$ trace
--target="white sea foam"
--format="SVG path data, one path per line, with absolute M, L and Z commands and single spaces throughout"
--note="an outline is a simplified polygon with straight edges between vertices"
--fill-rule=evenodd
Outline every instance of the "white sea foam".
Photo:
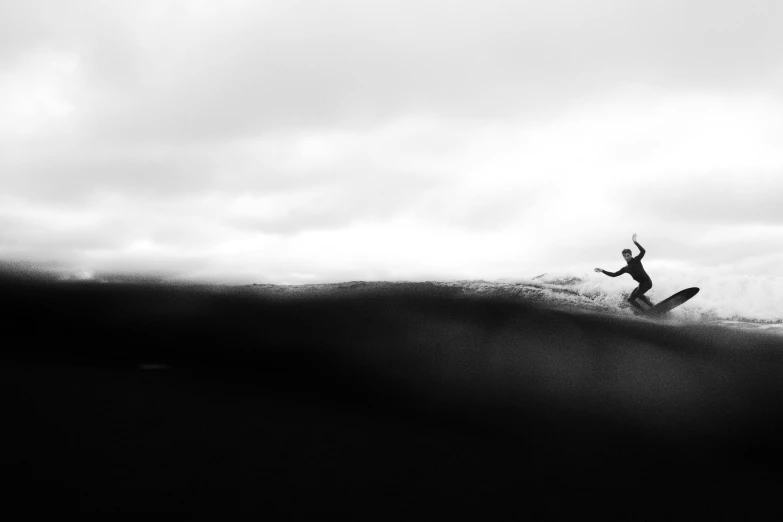
M 765 322 L 783 322 L 783 278 L 746 275 L 714 274 L 710 275 L 678 272 L 654 278 L 654 286 L 647 294 L 653 302 L 658 302 L 683 289 L 696 286 L 701 290 L 695 297 L 682 306 L 682 311 L 688 311 L 721 319 L 738 319 Z M 585 277 L 584 282 L 579 284 L 579 292 L 600 290 L 609 293 L 627 293 L 635 287 L 637 283 L 619 278 L 605 278 Z
M 748 275 L 710 274 L 682 271 L 670 271 L 667 275 L 655 277 L 653 288 L 646 294 L 655 304 L 679 291 L 691 287 L 698 287 L 701 291 L 693 298 L 671 312 L 672 316 L 684 318 L 705 318 L 727 322 L 736 321 L 774 324 L 783 322 L 783 278 Z M 596 307 L 630 313 L 627 303 L 627 297 L 638 284 L 627 276 L 612 278 L 593 272 L 578 273 L 549 273 L 534 277 L 490 282 L 462 282 L 467 291 L 484 292 L 506 292 L 516 294 L 536 293 L 545 299 L 570 303 L 577 306 Z

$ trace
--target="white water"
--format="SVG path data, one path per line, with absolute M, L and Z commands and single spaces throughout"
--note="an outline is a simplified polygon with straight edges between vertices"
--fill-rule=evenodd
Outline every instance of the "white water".
M 770 323 L 783 323 L 783 278 L 743 275 L 700 276 L 695 274 L 675 273 L 665 277 L 657 277 L 654 281 L 654 286 L 646 295 L 655 303 L 663 300 L 675 293 L 688 287 L 697 287 L 701 290 L 696 296 L 682 306 L 683 310 L 689 310 L 693 313 L 723 320 L 737 320 Z M 548 274 L 532 279 L 534 281 L 570 289 L 576 291 L 579 295 L 588 296 L 614 303 L 621 302 L 638 284 L 629 277 L 610 278 L 598 273 L 576 274 Z
M 654 304 L 685 288 L 698 287 L 701 291 L 690 300 L 669 313 L 671 318 L 714 322 L 738 328 L 759 329 L 774 331 L 783 334 L 783 279 L 757 276 L 696 276 L 685 274 L 675 274 L 655 279 L 653 288 L 646 294 Z M 516 295 L 535 298 L 552 303 L 588 309 L 596 309 L 621 314 L 632 314 L 626 298 L 638 284 L 629 277 L 612 278 L 593 272 L 589 273 L 550 273 L 526 279 L 492 281 L 463 281 L 442 283 L 451 286 L 459 286 L 467 293 Z

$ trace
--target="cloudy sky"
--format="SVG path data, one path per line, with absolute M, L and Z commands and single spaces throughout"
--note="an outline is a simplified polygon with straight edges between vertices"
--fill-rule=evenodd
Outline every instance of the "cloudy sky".
M 247 283 L 303 283 L 361 280 L 489 279 L 523 277 L 558 271 L 587 273 L 597 266 L 616 271 L 635 231 L 646 250 L 648 272 L 682 269 L 776 276 L 783 262 L 783 4 L 772 0 L 539 1 L 353 0 L 206 1 L 12 0 L 0 3 L 0 260 L 27 262 L 75 274 L 142 273 L 166 277 Z

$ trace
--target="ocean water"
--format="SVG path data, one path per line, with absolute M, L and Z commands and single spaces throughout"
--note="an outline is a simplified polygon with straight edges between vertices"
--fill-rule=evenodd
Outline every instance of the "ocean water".
M 278 512 L 291 519 L 292 506 L 314 506 L 332 513 L 350 507 L 349 518 L 376 518 L 377 507 L 400 506 L 405 511 L 463 514 L 474 508 L 481 517 L 493 506 L 502 514 L 540 502 L 550 516 L 553 506 L 571 504 L 585 510 L 574 490 L 597 499 L 604 514 L 606 491 L 637 488 L 636 510 L 656 519 L 682 512 L 683 501 L 667 493 L 649 500 L 664 476 L 666 488 L 685 495 L 701 518 L 718 490 L 778 492 L 783 462 L 783 338 L 742 328 L 779 330 L 778 323 L 756 318 L 731 319 L 730 295 L 706 289 L 663 321 L 632 316 L 623 298 L 633 284 L 565 274 L 541 276 L 519 281 L 349 282 L 327 285 L 228 287 L 0 279 L 3 326 L 0 379 L 7 402 L 3 415 L 12 452 L 4 462 L 5 473 L 16 478 L 6 495 L 26 510 L 41 504 L 90 510 L 203 511 L 209 507 Z M 666 289 L 662 282 L 652 300 L 681 288 Z M 706 498 L 694 497 L 694 484 L 708 491 Z M 356 513 L 362 499 L 369 508 Z

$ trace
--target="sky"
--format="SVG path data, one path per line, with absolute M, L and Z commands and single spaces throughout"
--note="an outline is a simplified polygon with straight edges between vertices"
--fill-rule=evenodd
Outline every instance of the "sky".
M 783 6 L 774 0 L 539 1 L 357 0 L 205 1 L 11 0 L 0 3 L 0 260 L 57 270 L 66 277 L 93 278 L 108 274 L 138 274 L 170 280 L 289 284 L 353 281 L 525 278 L 552 272 L 589 273 L 595 266 L 617 271 L 634 232 L 647 251 L 645 266 L 652 275 L 674 271 L 775 278 L 783 262 Z

